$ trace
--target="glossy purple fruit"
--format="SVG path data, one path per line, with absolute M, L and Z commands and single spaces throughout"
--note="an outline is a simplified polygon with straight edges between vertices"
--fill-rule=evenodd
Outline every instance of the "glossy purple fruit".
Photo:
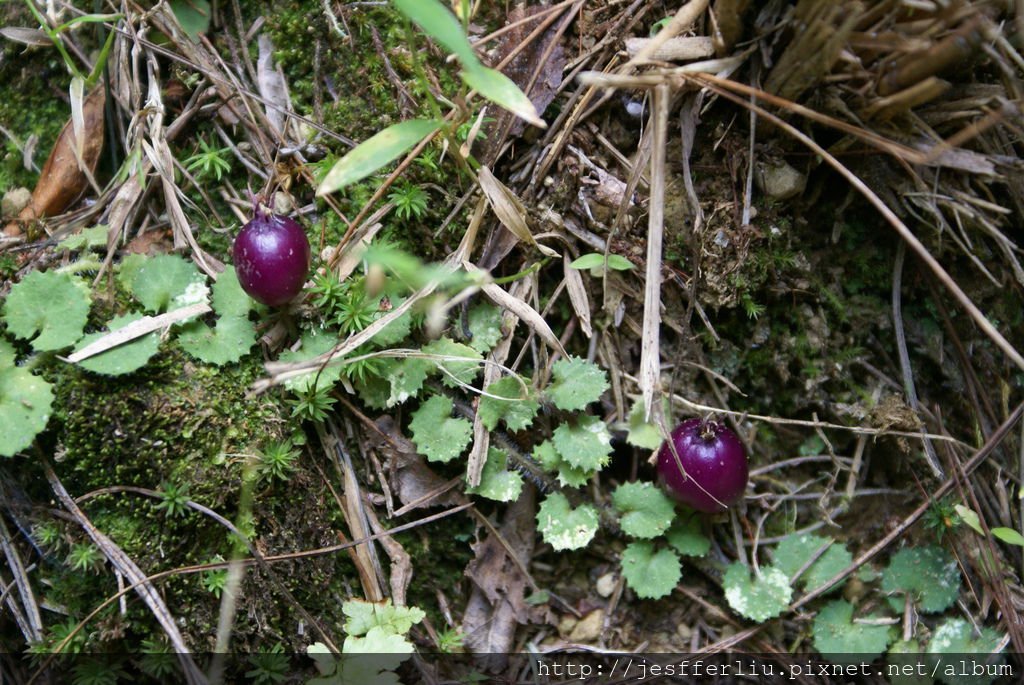
M 679 459 L 678 463 L 668 442 L 663 444 L 658 452 L 657 468 L 660 478 L 670 493 L 679 500 L 697 510 L 710 513 L 720 512 L 741 499 L 746 488 L 749 472 L 745 448 L 735 433 L 725 425 L 714 421 L 695 418 L 684 421 L 672 431 L 671 438 Z
M 254 218 L 244 226 L 235 240 L 233 250 L 234 263 L 241 287 L 254 299 L 269 306 L 280 306 L 292 300 L 303 288 L 310 263 L 310 246 L 304 230 L 295 220 L 284 216 L 267 213 L 257 209 Z

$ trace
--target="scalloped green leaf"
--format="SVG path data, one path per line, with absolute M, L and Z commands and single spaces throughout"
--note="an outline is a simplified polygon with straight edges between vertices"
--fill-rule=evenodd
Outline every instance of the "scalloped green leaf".
M 547 397 L 560 409 L 567 411 L 581 410 L 599 398 L 609 386 L 606 373 L 595 364 L 579 358 L 573 357 L 567 359 L 561 359 L 552 366 L 553 379 L 546 391 Z
M 433 368 L 432 362 L 421 358 L 410 357 L 398 360 L 392 365 L 387 366 L 385 376 L 390 383 L 391 389 L 387 403 L 387 408 L 400 404 L 417 395 L 422 388 L 423 383 Z
M 727 568 L 723 581 L 726 598 L 731 608 L 743 617 L 758 622 L 762 622 L 780 615 L 787 608 L 792 596 L 792 588 L 789 583 L 789 576 L 779 569 L 772 566 L 760 568 L 760 577 L 755 577 L 747 566 L 738 561 L 733 563 Z
M 421 454 L 431 461 L 447 462 L 461 454 L 468 445 L 472 437 L 472 423 L 465 419 L 452 417 L 453 401 L 444 395 L 435 395 L 422 403 L 419 409 L 413 413 L 410 425 L 413 441 Z
M 124 289 L 130 291 L 132 283 L 138 272 L 148 260 L 148 257 L 140 254 L 132 253 L 127 255 L 117 264 L 116 269 L 117 273 L 116 280 Z
M 204 362 L 220 366 L 238 361 L 247 354 L 256 341 L 256 331 L 251 321 L 244 316 L 221 316 L 213 328 L 200 321 L 194 321 L 183 326 L 177 341 L 188 354 Z
M 422 347 L 422 352 L 441 358 L 432 360 L 441 374 L 440 379 L 444 385 L 452 388 L 471 384 L 480 373 L 482 357 L 481 353 L 466 345 L 455 342 L 448 338 L 444 337 L 433 341 Z
M 391 393 L 391 385 L 385 378 L 376 376 L 370 376 L 360 381 L 353 383 L 355 389 L 361 400 L 369 407 L 380 410 L 385 409 Z
M 4 340 L 0 340 L 0 456 L 10 457 L 32 445 L 35 436 L 45 429 L 50 416 L 54 397 L 51 384 L 27 370 L 16 366 L 14 348 Z
M 84 229 L 77 233 L 66 238 L 57 244 L 56 248 L 60 250 L 74 251 L 107 248 L 108 225 L 100 224 L 93 227 Z
M 856 663 L 862 661 L 871 661 L 885 652 L 890 640 L 890 626 L 863 622 L 856 622 L 853 617 L 853 606 L 845 600 L 834 600 L 820 609 L 814 621 L 812 629 L 814 646 L 825 658 L 836 663 Z M 870 621 L 878 616 L 866 616 L 865 621 Z
M 852 561 L 852 556 L 845 546 L 831 539 L 805 533 L 786 536 L 775 549 L 773 557 L 775 566 L 784 572 L 791 578 L 803 567 L 806 562 L 824 548 L 813 564 L 801 574 L 798 581 L 805 590 L 815 590 L 848 566 Z M 836 584 L 830 588 L 829 592 L 839 589 L 842 584 Z
M 13 286 L 4 303 L 3 314 L 9 332 L 19 339 L 30 340 L 33 348 L 38 351 L 52 351 L 62 349 L 72 345 L 82 337 L 91 302 L 89 291 L 83 283 L 67 274 L 54 271 L 35 271 Z
M 671 527 L 666 536 L 669 544 L 681 554 L 686 556 L 701 557 L 706 556 L 710 549 L 710 539 L 702 532 L 700 516 L 690 515 L 681 522 L 677 523 Z
M 106 375 L 121 375 L 132 372 L 146 365 L 150 359 L 159 351 L 160 336 L 157 330 L 147 334 L 82 361 L 78 365 L 89 371 Z M 119 330 L 144 317 L 137 312 L 117 317 L 108 322 L 108 332 Z M 94 341 L 104 337 L 107 333 L 99 332 L 85 336 L 76 346 L 75 351 L 83 349 Z
M 347 683 L 363 683 L 369 685 L 400 685 L 401 681 L 393 671 L 414 652 L 414 645 L 403 636 L 391 632 L 381 627 L 373 627 L 363 636 L 347 636 L 342 644 L 343 657 L 337 669 L 336 675 L 337 679 L 329 681 L 332 685 L 343 685 Z
M 623 532 L 633 537 L 647 539 L 656 537 L 668 530 L 675 516 L 675 508 L 673 502 L 659 489 L 650 483 L 639 482 L 621 484 L 612 495 L 613 506 L 622 514 L 620 523 Z
M 932 685 L 933 681 L 932 676 L 918 672 L 918 664 L 927 665 L 922 658 L 919 643 L 915 640 L 904 641 L 900 640 L 891 645 L 886 656 L 886 666 L 887 678 L 890 685 Z M 895 667 L 895 672 L 889 672 Z M 930 674 L 930 667 L 927 672 Z
M 562 458 L 573 467 L 585 471 L 594 472 L 606 465 L 612 451 L 610 432 L 604 422 L 598 417 L 582 415 L 563 423 L 553 432 L 552 441 Z
M 521 493 L 523 484 L 522 475 L 518 472 L 506 470 L 508 455 L 500 449 L 491 448 L 481 475 L 480 484 L 476 487 L 466 487 L 466 493 L 475 494 L 500 502 L 508 502 L 516 500 Z
M 545 542 L 557 551 L 579 549 L 586 546 L 593 538 L 599 528 L 599 516 L 596 508 L 589 504 L 583 504 L 574 510 L 565 496 L 558 492 L 551 492 L 540 506 L 536 517 L 539 530 Z
M 660 429 L 654 423 L 647 423 L 644 419 L 644 405 L 641 398 L 633 404 L 628 419 L 627 443 L 645 449 L 654 450 L 659 448 L 663 441 Z M 665 411 L 666 416 L 670 415 Z
M 557 473 L 557 479 L 562 486 L 569 487 L 580 487 L 586 484 L 594 474 L 594 471 L 588 471 L 576 468 L 564 461 L 550 440 L 546 440 L 534 448 L 533 456 L 548 472 Z
M 227 266 L 212 287 L 212 298 L 211 305 L 215 313 L 223 317 L 245 317 L 255 304 L 251 297 L 243 290 L 238 280 L 236 270 L 231 266 Z
M 534 399 L 530 388 L 514 376 L 506 376 L 485 387 L 478 406 L 478 414 L 484 426 L 491 430 L 496 430 L 499 420 L 504 420 L 509 430 L 518 431 L 527 428 L 532 422 L 540 406 Z
M 929 660 L 932 666 L 938 661 L 937 675 L 940 680 L 948 685 L 990 685 L 998 676 L 988 674 L 988 668 L 997 667 L 1006 663 L 1005 655 L 1000 654 L 1003 637 L 997 632 L 989 628 L 983 628 L 977 635 L 969 622 L 960 618 L 952 618 L 945 621 L 935 629 L 927 646 L 927 653 L 936 657 L 940 655 L 952 655 L 955 659 L 947 660 Z M 962 667 L 960 661 L 968 657 L 966 662 Z M 981 667 L 982 671 L 977 671 L 975 667 Z
M 342 612 L 347 618 L 344 627 L 346 634 L 353 636 L 364 636 L 372 629 L 378 627 L 391 634 L 403 635 L 409 632 L 414 625 L 422 621 L 425 617 L 425 613 L 417 607 L 394 606 L 389 599 L 382 602 L 372 602 L 355 599 L 343 602 L 342 607 Z
M 193 263 L 175 255 L 160 255 L 144 261 L 134 274 L 131 283 L 131 292 L 147 311 L 157 313 L 169 308 L 172 303 L 183 306 L 204 300 L 208 291 L 204 278 Z
M 282 352 L 279 356 L 280 362 L 293 362 L 310 360 L 331 350 L 337 345 L 338 341 L 333 335 L 325 332 L 311 331 L 302 334 L 300 348 L 294 351 L 290 350 Z M 340 379 L 343 367 L 339 364 L 332 364 L 283 381 L 287 389 L 299 394 L 307 392 L 315 383 L 318 388 L 330 388 Z M 390 385 L 384 384 L 388 393 L 390 393 Z M 384 408 L 381 404 L 378 408 Z
M 882 576 L 882 591 L 890 595 L 889 602 L 894 611 L 902 612 L 904 607 L 904 593 L 908 593 L 923 613 L 936 613 L 945 610 L 955 602 L 959 594 L 961 578 L 956 560 L 942 548 L 933 545 L 924 547 L 905 547 L 894 554 Z
M 487 303 L 481 303 L 470 308 L 468 316 L 468 326 L 472 337 L 468 344 L 474 349 L 482 353 L 488 353 L 502 338 L 502 309 Z
M 682 576 L 680 559 L 673 550 L 665 548 L 656 551 L 653 543 L 646 541 L 637 541 L 629 544 L 622 553 L 622 572 L 627 584 L 641 599 L 656 599 L 669 595 L 677 585 Z

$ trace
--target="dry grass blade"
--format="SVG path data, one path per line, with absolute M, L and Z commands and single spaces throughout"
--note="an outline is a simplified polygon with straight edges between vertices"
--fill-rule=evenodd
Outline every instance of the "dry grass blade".
M 524 321 L 542 339 L 554 349 L 563 355 L 567 354 L 558 338 L 553 332 L 543 316 L 525 301 L 517 297 L 494 283 L 488 283 L 481 286 L 481 291 L 500 307 L 514 313 L 516 317 Z M 483 274 L 480 270 L 466 262 L 466 268 L 470 273 Z
M 571 262 L 567 254 L 563 259 L 563 269 L 564 279 L 571 304 L 580 324 L 581 329 L 588 338 L 592 337 L 593 331 L 591 321 L 591 316 L 589 299 L 580 271 L 570 266 Z
M 95 341 L 84 348 L 66 357 L 66 362 L 77 363 L 158 330 L 164 329 L 175 323 L 205 314 L 213 310 L 207 302 L 201 302 L 167 312 L 157 316 L 145 316 L 120 329 L 111 332 Z
M 687 4 L 683 5 L 676 13 L 666 26 L 661 29 L 658 34 L 623 67 L 623 71 L 630 70 L 643 63 L 652 60 L 665 43 L 690 28 L 707 9 L 710 0 L 691 0 Z
M 43 638 L 43 623 L 27 572 L 4 520 L 0 516 L 0 548 L 3 552 L 13 576 L 13 582 L 16 586 L 21 599 L 23 611 L 17 607 L 14 596 L 9 595 L 5 598 L 27 641 L 39 643 Z M 7 594 L 7 588 L 0 594 Z
M 502 330 L 506 331 L 505 335 L 491 351 L 488 358 L 489 363 L 485 364 L 482 387 L 485 389 L 500 378 L 502 369 L 510 352 L 513 335 L 519 319 L 513 310 L 506 310 L 503 315 Z M 490 443 L 490 432 L 482 422 L 479 412 L 476 412 L 473 421 L 473 441 L 471 450 L 467 460 L 467 482 L 472 487 L 478 486 L 485 465 Z M 532 282 L 527 278 L 513 284 L 511 298 L 527 298 Z
M 665 164 L 667 141 L 668 111 L 671 98 L 669 86 L 663 84 L 654 90 L 650 163 L 650 195 L 648 225 L 641 360 L 639 374 L 639 381 L 644 403 L 644 416 L 646 421 L 650 421 L 659 403 L 660 375 L 661 276 L 664 223 L 665 180 Z
M 173 617 L 160 594 L 142 571 L 126 553 L 94 525 L 70 496 L 47 460 L 43 460 L 44 471 L 53 491 L 62 505 L 82 528 L 93 542 L 104 554 L 113 566 L 128 579 L 139 595 L 150 609 L 167 636 L 183 669 L 186 681 L 192 685 L 205 685 L 207 680 L 193 659 L 190 651 L 186 645 Z
M 666 41 L 651 55 L 650 59 L 664 62 L 679 61 L 684 61 L 709 57 L 715 53 L 712 38 L 703 36 L 689 36 L 685 37 L 676 37 Z M 625 39 L 625 48 L 632 58 L 645 49 L 654 39 L 652 38 L 633 37 Z

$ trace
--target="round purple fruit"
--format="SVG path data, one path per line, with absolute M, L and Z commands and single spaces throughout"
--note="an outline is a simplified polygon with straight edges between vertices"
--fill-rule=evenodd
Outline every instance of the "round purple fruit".
M 253 299 L 270 306 L 280 306 L 292 300 L 303 289 L 309 267 L 311 250 L 305 232 L 299 224 L 291 218 L 257 210 L 254 218 L 245 225 L 235 240 L 233 248 L 233 258 L 240 285 Z
M 722 512 L 742 498 L 747 484 L 749 472 L 745 448 L 735 433 L 726 426 L 715 421 L 695 418 L 684 421 L 671 432 L 671 442 L 664 442 L 658 453 L 657 468 L 660 479 L 671 494 L 680 501 L 699 511 L 710 513 Z

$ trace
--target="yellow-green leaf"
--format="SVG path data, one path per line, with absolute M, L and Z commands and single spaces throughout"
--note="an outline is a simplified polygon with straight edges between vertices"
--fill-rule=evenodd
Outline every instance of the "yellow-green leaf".
M 547 124 L 541 118 L 534 104 L 520 88 L 509 78 L 497 70 L 482 66 L 471 67 L 468 64 L 461 74 L 463 80 L 481 95 L 528 122 L 541 128 L 546 128 Z
M 325 177 L 317 191 L 320 196 L 334 192 L 368 176 L 396 159 L 425 137 L 434 133 L 441 126 L 436 120 L 415 119 L 398 123 L 379 132 L 353 149 L 335 164 Z
M 466 68 L 479 67 L 480 63 L 461 25 L 454 15 L 438 0 L 392 0 L 395 7 L 409 19 L 413 21 L 420 29 L 450 52 L 456 55 Z

